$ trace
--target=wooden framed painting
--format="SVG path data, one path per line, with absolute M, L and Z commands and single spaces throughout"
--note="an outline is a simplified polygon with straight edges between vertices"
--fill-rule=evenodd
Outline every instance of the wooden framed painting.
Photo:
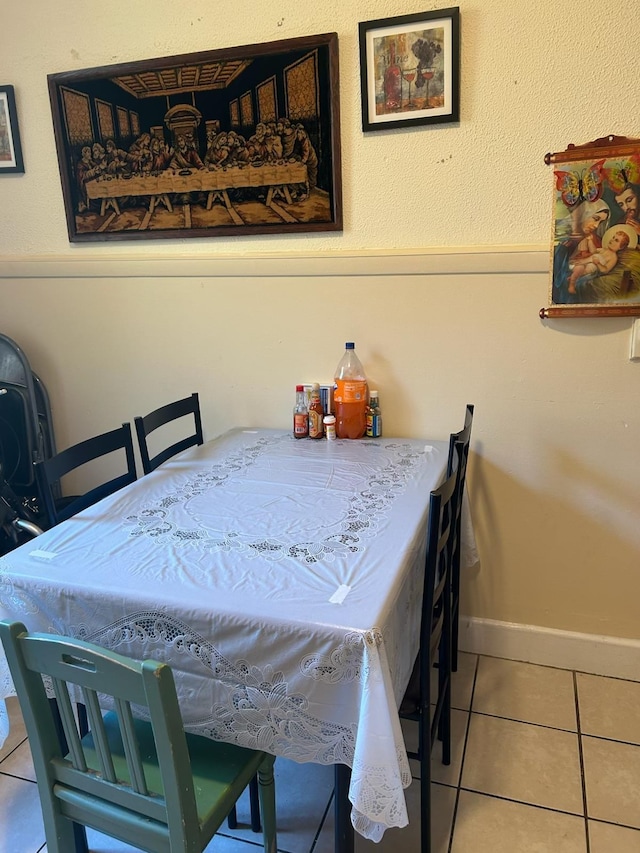
M 14 87 L 10 85 L 0 86 L 0 174 L 19 173 L 24 173 L 24 169 L 17 116 Z
M 458 7 L 359 23 L 362 119 L 363 131 L 369 131 L 459 121 L 460 16 Z
M 338 35 L 331 33 L 255 45 L 216 50 L 49 75 L 48 84 L 69 239 L 73 242 L 334 231 L 342 229 L 342 203 L 338 55 Z
M 553 226 L 551 260 L 550 305 L 540 311 L 541 317 L 640 316 L 640 139 L 610 135 L 582 145 L 569 145 L 565 151 L 546 155 L 545 162 L 553 167 Z

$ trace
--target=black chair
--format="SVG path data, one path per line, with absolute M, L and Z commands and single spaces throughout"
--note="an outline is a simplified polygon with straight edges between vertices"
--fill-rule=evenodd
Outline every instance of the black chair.
M 451 584 L 452 532 L 455 515 L 457 474 L 453 474 L 439 487 L 431 492 L 429 509 L 419 652 L 399 712 L 401 718 L 416 721 L 418 725 L 418 747 L 416 751 L 407 751 L 408 757 L 420 761 L 421 809 L 421 853 L 431 853 L 431 755 L 436 739 L 442 740 L 442 761 L 447 766 L 451 760 Z M 432 697 L 431 672 L 436 665 L 438 674 L 436 695 Z M 432 698 L 434 702 L 433 715 L 431 711 Z
M 456 502 L 456 515 L 453 532 L 452 585 L 452 671 L 457 671 L 458 665 L 459 631 L 460 576 L 461 554 L 461 526 L 463 499 L 466 481 L 466 474 L 474 410 L 474 405 L 467 403 L 463 430 L 450 435 L 447 471 L 448 476 L 456 471 L 458 475 Z
M 165 405 L 155 410 L 143 417 L 135 417 L 134 421 L 137 434 L 144 474 L 148 474 L 169 458 L 193 446 L 203 444 L 203 435 L 198 394 L 194 392 L 191 396 Z M 186 437 L 173 443 L 155 455 L 151 456 L 149 450 L 148 436 L 157 429 L 177 419 L 193 414 L 195 425 L 195 431 Z
M 121 427 L 83 441 L 60 452 L 50 458 L 39 462 L 35 465 L 41 494 L 50 525 L 54 526 L 132 482 L 136 480 L 136 471 L 131 428 L 130 423 L 124 423 Z M 57 485 L 61 478 L 83 465 L 117 451 L 124 451 L 125 471 L 82 494 L 64 498 L 57 498 Z
M 168 459 L 190 447 L 203 444 L 203 434 L 198 394 L 194 392 L 191 396 L 162 406 L 143 417 L 137 415 L 134 419 L 144 473 L 148 474 Z M 194 432 L 186 437 L 171 444 L 154 456 L 150 456 L 148 436 L 157 429 L 179 418 L 190 415 L 194 417 Z M 254 832 L 261 832 L 261 826 L 258 793 L 258 779 L 254 776 L 249 786 L 251 817 L 251 827 Z M 237 814 L 235 804 L 228 815 L 228 827 L 234 830 L 237 826 Z
M 76 847 L 75 826 L 87 826 L 153 853 L 199 853 L 203 851 L 252 777 L 258 773 L 265 828 L 263 835 L 265 853 L 275 853 L 277 847 L 273 755 L 185 733 L 171 668 L 152 659 L 139 662 L 93 644 L 51 634 L 29 634 L 22 623 L 0 623 L 0 635 L 20 703 L 33 756 L 49 853 L 68 853 Z M 90 720 L 90 732 L 79 731 L 72 709 L 72 697 L 80 687 Z M 46 686 L 53 690 L 66 742 L 62 748 Z M 112 710 L 105 714 L 99 702 L 105 699 Z M 132 706 L 142 710 L 142 719 L 133 715 Z

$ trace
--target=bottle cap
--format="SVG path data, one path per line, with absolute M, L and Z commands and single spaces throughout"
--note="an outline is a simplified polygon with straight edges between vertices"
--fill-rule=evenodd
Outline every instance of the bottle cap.
M 319 383 L 316 382 L 312 384 L 312 390 L 314 391 L 319 390 L 320 386 Z
M 354 342 L 348 342 L 345 344 L 345 348 L 348 349 L 354 349 L 355 347 L 355 346 Z
M 370 390 L 370 397 L 378 397 L 378 391 L 376 390 Z
M 325 415 L 323 419 L 323 423 L 327 424 L 331 424 L 335 423 L 336 419 L 334 415 L 330 414 L 326 415 Z
M 296 392 L 302 392 L 304 389 L 303 385 L 296 385 Z

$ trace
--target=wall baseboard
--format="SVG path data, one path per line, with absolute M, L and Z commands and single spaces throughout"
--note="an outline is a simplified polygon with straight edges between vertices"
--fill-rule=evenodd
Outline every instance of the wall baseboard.
M 640 641 L 636 640 L 575 632 L 461 616 L 459 628 L 459 646 L 462 651 L 499 657 L 640 682 Z

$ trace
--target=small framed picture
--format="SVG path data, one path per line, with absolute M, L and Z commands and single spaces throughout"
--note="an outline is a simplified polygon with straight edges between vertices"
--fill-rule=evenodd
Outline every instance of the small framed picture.
M 0 86 L 0 174 L 11 173 L 23 173 L 24 171 L 14 91 L 13 86 Z
M 455 122 L 459 120 L 460 19 L 458 6 L 441 10 L 359 23 L 362 115 L 362 124 L 364 132 L 407 126 Z

